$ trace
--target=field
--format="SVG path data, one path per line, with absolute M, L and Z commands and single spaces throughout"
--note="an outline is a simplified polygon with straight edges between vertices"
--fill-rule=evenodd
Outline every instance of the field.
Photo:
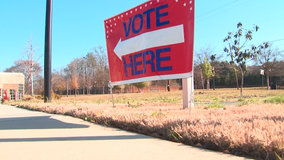
M 234 89 L 230 89 L 200 90 L 195 90 L 195 108 L 185 109 L 182 108 L 182 91 L 161 92 L 132 93 L 126 94 L 114 94 L 114 107 L 112 102 L 111 95 L 86 95 L 63 97 L 59 100 L 55 100 L 50 103 L 45 103 L 41 100 L 28 100 L 20 102 L 5 102 L 7 103 L 24 108 L 56 114 L 70 115 L 76 117 L 95 123 L 119 128 L 185 144 L 215 150 L 226 153 L 238 155 L 258 159 L 284 159 L 284 90 L 267 90 L 260 88 L 247 88 L 243 90 L 244 96 L 240 99 L 238 90 Z

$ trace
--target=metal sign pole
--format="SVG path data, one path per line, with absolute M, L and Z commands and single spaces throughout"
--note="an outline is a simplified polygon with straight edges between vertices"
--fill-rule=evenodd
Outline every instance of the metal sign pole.
M 112 88 L 113 90 L 113 85 L 112 87 L 110 80 L 108 84 L 108 85 L 110 93 L 111 93 L 112 97 L 113 109 L 115 107 L 114 102 L 113 93 Z

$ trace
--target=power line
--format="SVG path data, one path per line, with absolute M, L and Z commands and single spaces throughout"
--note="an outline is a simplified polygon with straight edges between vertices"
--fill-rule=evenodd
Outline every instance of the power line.
M 257 23 L 265 21 L 268 22 L 266 21 L 270 21 L 276 18 L 278 18 L 284 16 L 284 14 L 279 14 L 272 17 L 273 16 L 271 16 L 264 18 L 262 16 L 261 21 L 260 19 Z
M 214 9 L 203 14 L 196 16 L 196 18 L 198 18 L 210 13 L 222 8 L 234 3 L 238 1 L 239 0 L 234 0 L 236 1 L 231 2 L 220 7 Z
M 268 42 L 272 42 L 283 41 L 284 39 L 284 37 L 283 39 L 279 39 L 270 41 Z
M 243 5 L 253 0 L 248 0 L 243 3 L 232 7 L 228 9 L 215 14 L 211 16 L 205 18 L 201 20 L 197 21 L 198 22 L 202 21 L 215 16 L 221 13 L 232 10 L 232 9 Z M 197 18 L 197 17 L 196 16 L 196 18 Z

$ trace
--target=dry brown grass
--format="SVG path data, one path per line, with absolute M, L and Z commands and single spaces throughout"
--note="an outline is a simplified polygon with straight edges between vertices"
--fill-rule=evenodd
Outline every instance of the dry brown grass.
M 119 128 L 152 136 L 191 145 L 220 151 L 237 155 L 246 156 L 258 159 L 279 159 L 284 158 L 284 104 L 266 104 L 262 103 L 239 106 L 233 106 L 222 108 L 203 109 L 203 107 L 183 110 L 180 103 L 181 99 L 181 92 L 160 92 L 125 94 L 114 95 L 116 103 L 113 108 L 109 95 L 80 96 L 76 97 L 71 96 L 67 97 L 63 97 L 60 101 L 55 101 L 52 103 L 45 104 L 40 101 L 17 102 L 13 104 L 25 108 L 57 114 L 63 114 L 81 118 L 96 123 Z M 234 97 L 233 100 L 239 99 L 237 90 L 229 89 L 221 89 L 223 90 L 207 91 L 203 95 L 196 91 L 196 97 L 205 101 L 211 101 L 215 98 L 226 99 L 221 97 Z M 283 95 L 283 90 L 276 91 L 256 90 L 244 90 L 245 96 L 249 97 L 264 98 L 268 96 Z M 178 101 L 173 100 L 178 98 Z

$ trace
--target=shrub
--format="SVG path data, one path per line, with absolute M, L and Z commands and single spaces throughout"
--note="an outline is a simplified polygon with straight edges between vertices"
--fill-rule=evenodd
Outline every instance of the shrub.
M 54 99 L 59 99 L 57 100 L 61 99 L 62 96 L 58 94 L 54 94 L 54 97 L 52 96 Z
M 57 100 L 61 99 L 62 96 L 58 94 L 54 93 L 51 89 L 51 99 L 55 100 L 56 98 Z M 41 94 L 42 99 L 44 96 L 44 91 L 43 90 L 40 92 Z
M 2 98 L 1 101 L 2 104 L 6 103 L 5 102 L 4 98 Z
M 39 100 L 42 100 L 43 98 L 44 97 L 40 95 L 36 95 L 35 98 Z

